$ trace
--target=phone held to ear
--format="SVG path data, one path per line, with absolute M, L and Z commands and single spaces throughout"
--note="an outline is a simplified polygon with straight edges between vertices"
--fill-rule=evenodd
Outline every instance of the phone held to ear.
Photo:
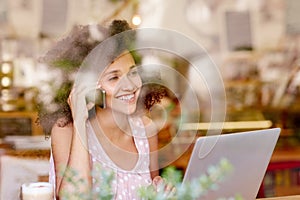
M 89 92 L 86 96 L 86 101 L 87 103 L 91 102 L 95 104 L 95 106 L 98 106 L 102 108 L 106 108 L 106 94 L 105 90 L 101 89 L 96 89 L 95 91 Z

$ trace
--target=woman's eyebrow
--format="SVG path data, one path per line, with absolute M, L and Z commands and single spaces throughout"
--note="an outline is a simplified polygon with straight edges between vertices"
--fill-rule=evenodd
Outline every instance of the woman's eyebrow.
M 109 71 L 104 73 L 103 76 L 109 75 L 110 74 L 116 74 L 120 72 L 121 71 L 117 69 L 115 70 Z M 133 65 L 128 69 L 131 70 L 135 68 L 137 68 L 137 66 L 135 65 Z
M 137 66 L 135 65 L 133 65 L 128 69 L 131 70 L 135 68 L 137 68 Z
M 121 70 L 112 70 L 114 71 L 109 71 L 105 73 L 104 72 L 104 76 L 111 74 L 115 74 L 119 72 Z

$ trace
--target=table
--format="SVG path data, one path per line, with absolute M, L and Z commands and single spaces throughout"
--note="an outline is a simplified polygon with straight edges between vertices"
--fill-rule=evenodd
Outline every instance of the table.
M 27 182 L 48 181 L 49 167 L 49 162 L 50 150 L 29 149 L 23 150 L 7 149 L 1 150 L 5 151 L 0 155 L 0 199 L 19 200 L 19 189 L 22 184 Z
M 280 197 L 268 198 L 262 198 L 256 200 L 300 200 L 300 195 L 295 195 L 293 196 L 284 196 Z

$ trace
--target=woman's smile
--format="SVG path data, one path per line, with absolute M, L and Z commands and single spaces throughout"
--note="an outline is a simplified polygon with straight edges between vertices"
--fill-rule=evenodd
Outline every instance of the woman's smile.
M 125 94 L 117 97 L 117 99 L 118 99 L 126 103 L 130 103 L 128 104 L 132 103 L 135 103 L 136 98 L 135 97 L 135 93 L 130 93 L 132 94 Z

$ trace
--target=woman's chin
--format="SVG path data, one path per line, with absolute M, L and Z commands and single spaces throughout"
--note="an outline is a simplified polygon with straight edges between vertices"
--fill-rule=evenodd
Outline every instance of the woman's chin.
M 117 110 L 116 106 L 113 110 L 118 111 L 120 113 L 127 114 L 125 115 L 130 115 L 136 112 L 136 104 L 132 105 L 125 104 L 123 105 L 119 105 Z
M 130 115 L 134 113 L 136 110 L 136 106 L 129 106 L 126 112 L 126 114 Z

